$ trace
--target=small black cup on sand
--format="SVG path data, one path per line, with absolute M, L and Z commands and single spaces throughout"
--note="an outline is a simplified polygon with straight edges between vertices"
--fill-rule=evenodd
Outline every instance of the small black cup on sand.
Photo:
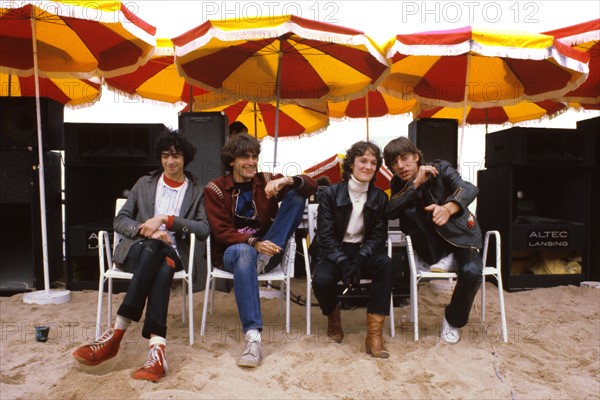
M 39 326 L 35 326 L 35 336 L 37 341 L 40 342 L 45 342 L 48 340 L 48 336 L 50 328 L 50 327 L 45 325 L 41 325 Z

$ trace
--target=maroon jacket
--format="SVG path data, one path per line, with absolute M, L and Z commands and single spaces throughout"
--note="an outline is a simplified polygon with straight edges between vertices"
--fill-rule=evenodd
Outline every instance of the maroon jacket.
M 234 244 L 243 243 L 253 245 L 258 239 L 249 234 L 238 232 L 234 225 L 234 203 L 232 195 L 234 190 L 233 174 L 227 174 L 208 183 L 204 190 L 206 214 L 210 224 L 211 230 L 212 260 L 214 265 L 218 266 L 222 265 L 223 254 L 226 248 Z M 317 184 L 311 177 L 304 175 L 294 176 L 294 185 L 285 186 L 277 196 L 267 200 L 265 188 L 269 181 L 284 177 L 282 174 L 258 173 L 253 177 L 252 184 L 253 199 L 256 205 L 256 209 L 261 228 L 260 232 L 264 235 L 272 224 L 278 210 L 278 204 L 290 189 L 295 189 L 297 193 L 307 198 L 316 192 Z

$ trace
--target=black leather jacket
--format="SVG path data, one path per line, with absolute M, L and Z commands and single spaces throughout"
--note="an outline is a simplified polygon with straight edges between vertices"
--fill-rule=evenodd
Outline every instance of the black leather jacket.
M 352 211 L 352 204 L 348 190 L 348 181 L 344 181 L 324 188 L 319 197 L 318 228 L 316 239 L 313 243 L 318 246 L 318 258 L 327 260 L 335 264 L 347 258 L 342 249 L 342 244 Z M 371 182 L 368 191 L 363 213 L 364 219 L 364 240 L 358 253 L 366 259 L 375 254 L 384 252 L 387 238 L 388 220 L 385 215 L 388 196 Z
M 429 214 L 428 219 L 434 227 L 436 232 L 449 243 L 457 247 L 468 247 L 481 248 L 483 244 L 481 230 L 475 216 L 468 210 L 468 206 L 476 197 L 478 193 L 478 188 L 472 184 L 463 180 L 459 173 L 447 161 L 435 160 L 433 164 L 439 171 L 437 177 L 430 177 L 427 182 L 415 189 L 413 180 L 403 181 L 396 175 L 392 178 L 391 185 L 392 196 L 388 204 L 386 212 L 388 219 L 400 219 L 400 230 L 403 226 L 403 219 L 408 218 L 409 213 L 405 211 L 412 206 L 423 208 L 432 204 L 442 205 L 451 202 L 458 204 L 462 210 L 454 214 L 444 226 L 438 226 L 433 223 Z M 405 225 L 413 225 L 405 222 Z

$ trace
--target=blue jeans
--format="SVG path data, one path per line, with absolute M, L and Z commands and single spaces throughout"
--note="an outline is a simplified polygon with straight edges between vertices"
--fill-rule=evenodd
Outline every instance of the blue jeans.
M 234 274 L 234 291 L 238 310 L 244 333 L 251 329 L 262 330 L 263 323 L 260 305 L 260 299 L 257 275 L 257 261 L 258 253 L 253 247 L 245 243 L 230 245 L 225 251 L 223 258 L 223 270 Z M 290 190 L 283 199 L 273 223 L 261 240 L 269 240 L 284 249 L 289 239 L 300 223 L 304 212 L 306 199 L 297 194 L 294 190 Z M 280 255 L 278 259 L 274 256 L 267 266 L 267 269 L 274 267 L 282 259 Z

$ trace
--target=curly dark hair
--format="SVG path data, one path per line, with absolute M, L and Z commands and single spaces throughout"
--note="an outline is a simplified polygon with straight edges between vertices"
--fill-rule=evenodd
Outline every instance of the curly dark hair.
M 155 149 L 158 159 L 161 160 L 161 153 L 173 149 L 178 152 L 182 152 L 184 157 L 184 167 L 194 160 L 196 152 L 196 148 L 193 143 L 190 142 L 188 138 L 177 130 L 171 130 L 167 128 L 158 138 L 155 145 Z
M 245 124 L 244 124 L 240 121 L 235 121 L 229 125 L 229 135 L 232 136 L 241 133 L 248 133 L 248 129 Z
M 375 143 L 371 142 L 364 141 L 360 141 L 353 144 L 346 152 L 346 156 L 343 162 L 342 167 L 342 176 L 343 180 L 348 180 L 352 172 L 351 166 L 353 165 L 356 157 L 363 156 L 367 151 L 371 151 L 375 157 L 377 161 L 377 165 L 375 173 L 372 179 L 374 181 L 383 161 L 381 151 L 379 147 Z
M 249 152 L 260 156 L 261 146 L 257 139 L 246 133 L 240 133 L 230 138 L 221 150 L 221 160 L 225 169 L 232 172 L 233 167 L 229 164 L 237 158 L 244 155 Z
M 391 170 L 393 164 L 399 156 L 404 156 L 410 154 L 415 154 L 419 157 L 417 165 L 420 166 L 424 163 L 423 154 L 411 140 L 406 137 L 399 137 L 389 142 L 384 148 L 384 156 L 385 162 L 387 167 Z

